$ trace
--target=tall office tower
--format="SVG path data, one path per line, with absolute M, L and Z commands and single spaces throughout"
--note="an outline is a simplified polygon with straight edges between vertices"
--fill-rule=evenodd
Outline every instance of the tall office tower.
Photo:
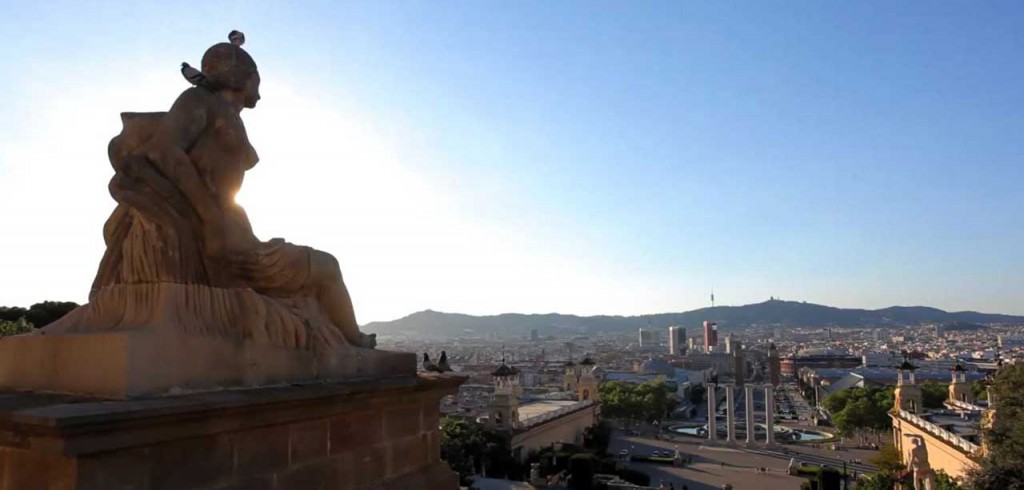
M 704 339 L 704 346 L 705 352 L 712 352 L 714 347 L 718 345 L 717 332 L 717 324 L 709 321 L 703 321 Z
M 745 384 L 746 364 L 742 344 L 739 340 L 734 340 L 731 335 L 726 339 L 729 341 L 730 351 L 733 357 L 734 361 L 735 380 L 736 384 Z
M 734 338 L 732 333 L 728 333 L 725 339 L 725 352 L 729 354 L 733 352 L 734 347 L 733 346 Z
M 695 337 L 691 337 L 687 338 L 687 347 L 688 351 L 696 351 L 697 346 L 697 342 Z
M 779 386 L 780 382 L 780 371 L 781 365 L 778 351 L 774 343 L 771 343 L 769 347 L 769 380 L 771 385 L 775 386 Z
M 687 340 L 685 328 L 680 326 L 671 326 L 668 328 L 669 348 L 669 353 L 672 355 L 683 355 L 686 350 L 686 340 Z
M 650 347 L 655 345 L 656 341 L 655 331 L 649 328 L 644 328 L 640 327 L 639 330 L 639 347 Z
M 530 339 L 533 341 L 537 341 L 539 338 L 538 329 L 535 328 L 531 330 Z

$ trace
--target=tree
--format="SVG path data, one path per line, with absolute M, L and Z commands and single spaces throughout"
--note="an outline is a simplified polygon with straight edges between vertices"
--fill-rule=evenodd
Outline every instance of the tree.
M 933 381 L 927 381 L 921 384 L 923 403 L 924 408 L 939 409 L 944 408 L 944 403 L 948 398 L 948 384 L 941 383 Z
M 858 387 L 832 393 L 823 400 L 822 404 L 832 415 L 832 421 L 838 432 L 845 437 L 850 437 L 860 430 L 888 430 L 891 426 L 891 420 L 888 414 L 893 405 L 893 391 L 889 388 L 884 389 L 875 387 L 863 388 Z
M 43 301 L 45 302 L 33 304 L 25 314 L 25 318 L 36 328 L 41 328 L 59 319 L 72 310 L 79 306 L 77 303 L 69 302 Z
M 888 443 L 881 448 L 878 453 L 873 456 L 868 460 L 878 468 L 879 473 L 890 474 L 894 474 L 904 470 L 905 466 L 902 462 L 901 454 L 892 443 Z
M 16 307 L 8 307 L 0 306 L 0 320 L 5 321 L 11 322 L 15 322 L 25 317 L 27 312 L 26 308 Z
M 477 469 L 482 454 L 487 443 L 487 439 L 483 425 L 476 422 L 464 419 L 444 418 L 442 421 L 440 443 L 440 454 L 442 459 L 446 461 L 453 470 L 459 474 L 462 481 L 467 482 L 469 477 L 477 473 Z
M 863 477 L 857 482 L 856 489 L 859 490 L 893 490 L 896 483 L 896 479 L 893 475 L 884 473 L 879 473 L 872 475 Z
M 964 486 L 972 490 L 1024 490 L 1024 364 L 1003 365 L 997 373 L 991 386 L 995 399 L 995 415 L 993 424 L 984 434 L 989 450 L 976 469 L 969 471 Z
M 936 471 L 935 480 L 935 490 L 962 490 L 962 488 L 955 480 L 942 470 Z
M 839 470 L 829 467 L 823 467 L 817 476 L 818 488 L 820 490 L 840 490 L 843 476 L 841 474 Z
M 583 453 L 574 455 L 570 458 L 569 465 L 570 478 L 569 485 L 572 489 L 588 490 L 593 488 L 593 480 L 596 464 L 594 456 L 590 454 Z
M 31 326 L 27 324 L 23 317 L 21 319 L 14 321 L 0 320 L 0 337 L 25 333 L 31 331 Z
M 689 395 L 689 400 L 693 405 L 697 405 L 701 403 L 707 390 L 703 385 L 695 385 L 691 387 Z
M 602 421 L 597 424 L 584 430 L 584 446 L 589 449 L 593 450 L 597 455 L 603 455 L 607 453 L 607 449 L 610 443 L 612 435 L 612 428 L 606 421 Z
M 612 418 L 640 419 L 649 422 L 661 420 L 677 403 L 665 383 L 661 381 L 651 381 L 640 384 L 624 382 L 610 381 L 602 383 L 599 387 L 603 415 Z

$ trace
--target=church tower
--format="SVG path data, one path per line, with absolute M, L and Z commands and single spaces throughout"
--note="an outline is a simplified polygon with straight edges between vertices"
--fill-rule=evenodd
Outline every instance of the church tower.
M 958 360 L 951 370 L 951 382 L 948 388 L 949 396 L 949 400 L 962 402 L 970 404 L 974 404 L 974 398 L 972 389 L 966 379 L 966 370 L 962 363 Z
M 492 372 L 494 384 L 494 390 L 489 407 L 488 428 L 495 430 L 512 431 L 518 423 L 519 414 L 518 410 L 519 406 L 518 395 L 521 391 L 519 384 L 519 372 L 516 368 L 506 365 L 503 358 L 501 365 Z
M 921 389 L 916 383 L 914 372 L 917 368 L 905 357 L 903 362 L 897 367 L 898 373 L 897 387 L 895 391 L 895 403 L 894 410 L 904 410 L 913 414 L 920 414 L 923 410 L 923 398 Z
M 598 387 L 599 381 L 593 372 L 596 367 L 596 363 L 589 357 L 585 357 L 581 363 L 581 373 L 577 382 L 577 400 L 582 401 L 591 399 L 596 400 L 598 397 Z

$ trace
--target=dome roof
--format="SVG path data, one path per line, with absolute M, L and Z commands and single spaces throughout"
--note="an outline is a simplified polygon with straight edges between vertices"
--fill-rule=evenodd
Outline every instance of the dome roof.
M 674 377 L 675 373 L 675 369 L 673 366 L 663 359 L 652 359 L 644 362 L 641 366 L 639 372 L 640 374 L 651 375 L 664 375 L 667 377 Z

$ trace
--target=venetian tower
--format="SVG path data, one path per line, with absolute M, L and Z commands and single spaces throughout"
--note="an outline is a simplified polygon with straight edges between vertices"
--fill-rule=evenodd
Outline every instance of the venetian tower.
M 585 357 L 581 363 L 582 370 L 577 382 L 577 400 L 582 401 L 592 399 L 597 399 L 599 381 L 593 372 L 596 367 L 596 363 L 589 357 Z
M 502 363 L 492 373 L 494 384 L 494 390 L 489 407 L 488 427 L 495 430 L 512 431 L 518 421 L 518 410 L 519 404 L 518 395 L 521 390 L 519 383 L 519 372 L 516 368 L 508 366 L 502 358 Z
M 571 359 L 564 364 L 565 372 L 563 379 L 563 391 L 573 392 L 577 391 L 577 387 L 582 370 L 580 365 L 577 364 Z
M 966 378 L 966 369 L 959 360 L 955 364 L 951 369 L 951 382 L 948 388 L 949 398 L 950 401 L 957 401 L 970 404 L 974 404 L 974 397 L 972 389 Z
M 895 392 L 895 403 L 894 410 L 904 410 L 913 414 L 920 414 L 923 408 L 923 398 L 921 389 L 916 383 L 914 372 L 917 368 L 905 357 L 903 362 L 897 367 L 898 373 L 897 386 Z

